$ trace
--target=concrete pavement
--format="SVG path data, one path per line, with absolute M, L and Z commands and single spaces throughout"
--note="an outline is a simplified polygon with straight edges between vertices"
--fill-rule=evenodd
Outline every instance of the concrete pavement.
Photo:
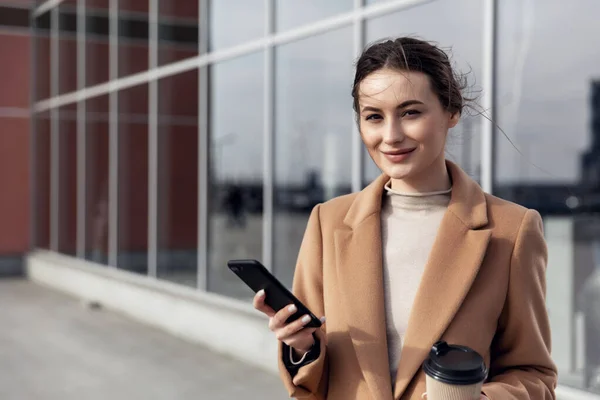
M 86 307 L 77 300 L 26 281 L 17 279 L 2 279 L 0 283 L 0 400 L 102 400 L 141 399 L 148 400 L 249 399 L 278 400 L 288 398 L 278 378 L 270 374 L 190 343 L 107 310 Z

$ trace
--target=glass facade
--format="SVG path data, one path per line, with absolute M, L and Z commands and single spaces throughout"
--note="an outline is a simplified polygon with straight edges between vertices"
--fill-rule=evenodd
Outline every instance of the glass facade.
M 596 0 L 576 0 L 567 7 L 559 0 L 502 1 L 492 10 L 481 0 L 364 0 L 306 1 L 272 0 L 64 0 L 35 11 L 34 128 L 35 246 L 92 261 L 107 268 L 116 268 L 247 301 L 253 295 L 225 266 L 229 258 L 257 258 L 287 285 L 291 285 L 295 261 L 310 210 L 316 204 L 360 189 L 380 173 L 360 145 L 352 109 L 351 86 L 355 58 L 367 43 L 404 34 L 432 40 L 450 51 L 457 69 L 468 74 L 468 96 L 477 98 L 449 137 L 447 155 L 496 195 L 539 210 L 543 217 L 549 252 L 547 303 L 553 331 L 553 356 L 559 368 L 561 385 L 600 394 L 600 274 L 600 55 L 586 43 L 600 34 L 596 19 L 600 6 Z M 494 117 L 491 143 L 484 133 L 488 116 Z M 578 30 L 556 29 L 564 20 L 576 25 Z M 492 103 L 487 105 L 481 93 L 491 93 Z
M 502 197 L 539 210 L 544 217 L 545 232 L 549 248 L 548 279 L 548 307 L 550 311 L 554 345 L 553 356 L 560 370 L 563 383 L 600 392 L 600 347 L 596 340 L 600 335 L 600 53 L 585 44 L 589 38 L 600 36 L 600 27 L 597 23 L 600 4 L 592 0 L 570 2 L 568 7 L 556 2 L 507 0 L 499 3 L 498 16 L 498 79 L 497 83 L 498 123 L 502 130 L 496 139 L 495 192 Z M 564 21 L 570 21 L 578 26 L 573 30 L 556 29 Z

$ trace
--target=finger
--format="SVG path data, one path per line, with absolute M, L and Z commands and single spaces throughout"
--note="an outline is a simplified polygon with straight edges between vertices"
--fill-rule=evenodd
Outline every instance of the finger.
M 276 336 L 278 340 L 284 340 L 291 337 L 300 331 L 304 329 L 305 325 L 311 320 L 310 316 L 304 314 L 304 316 L 284 326 L 276 331 Z M 309 328 L 312 329 L 314 333 L 314 328 Z
M 285 338 L 281 341 L 283 342 L 299 351 L 308 351 L 313 343 L 314 345 L 314 339 L 313 334 L 318 328 L 304 328 L 287 338 Z M 312 344 L 307 348 L 308 343 L 309 339 Z
M 270 322 L 270 326 L 269 326 L 272 331 L 275 331 L 285 326 L 288 318 L 296 312 L 297 312 L 297 308 L 294 304 L 290 304 L 280 310 L 272 317 Z
M 255 309 L 262 312 L 268 316 L 268 317 L 272 317 L 276 314 L 274 310 L 269 306 L 265 303 L 265 294 L 264 290 L 259 290 L 256 294 L 253 299 L 253 305 Z

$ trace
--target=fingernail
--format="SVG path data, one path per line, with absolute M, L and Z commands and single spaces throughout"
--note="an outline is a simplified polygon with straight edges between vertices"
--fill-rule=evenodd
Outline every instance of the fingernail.
M 306 315 L 302 318 L 302 322 L 306 324 L 307 323 L 309 322 L 311 318 L 309 317 L 311 316 Z
M 323 324 L 326 320 L 326 317 L 324 316 L 320 318 L 320 320 Z
M 259 296 L 261 297 L 265 295 L 265 293 L 264 289 L 261 289 L 258 293 Z
M 291 305 L 288 307 L 288 311 L 291 312 L 296 312 L 297 309 L 295 305 Z

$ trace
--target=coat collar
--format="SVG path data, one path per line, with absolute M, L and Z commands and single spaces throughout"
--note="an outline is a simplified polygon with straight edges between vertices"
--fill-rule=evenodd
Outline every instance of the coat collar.
M 397 399 L 401 397 L 419 369 L 434 342 L 439 340 L 451 322 L 474 281 L 486 251 L 491 233 L 490 229 L 484 229 L 488 221 L 485 195 L 478 185 L 453 163 L 446 162 L 453 184 L 450 203 L 441 223 L 413 304 L 397 374 L 393 398 Z M 356 196 L 344 220 L 345 225 L 334 232 L 337 275 L 342 296 L 348 328 L 362 372 L 374 398 L 385 400 L 392 400 L 387 346 L 382 264 L 383 245 L 381 239 L 381 209 L 384 186 L 389 178 L 383 174 Z
M 451 199 L 447 210 L 451 212 L 470 229 L 476 229 L 486 225 L 488 221 L 487 214 L 485 194 L 477 183 L 470 178 L 463 170 L 451 161 L 446 161 L 447 168 L 452 181 L 452 190 Z M 380 213 L 381 209 L 381 203 L 384 192 L 384 186 L 390 179 L 387 175 L 382 174 L 364 189 L 357 194 L 344 219 L 344 223 L 352 228 L 360 225 L 360 223 L 371 215 Z

